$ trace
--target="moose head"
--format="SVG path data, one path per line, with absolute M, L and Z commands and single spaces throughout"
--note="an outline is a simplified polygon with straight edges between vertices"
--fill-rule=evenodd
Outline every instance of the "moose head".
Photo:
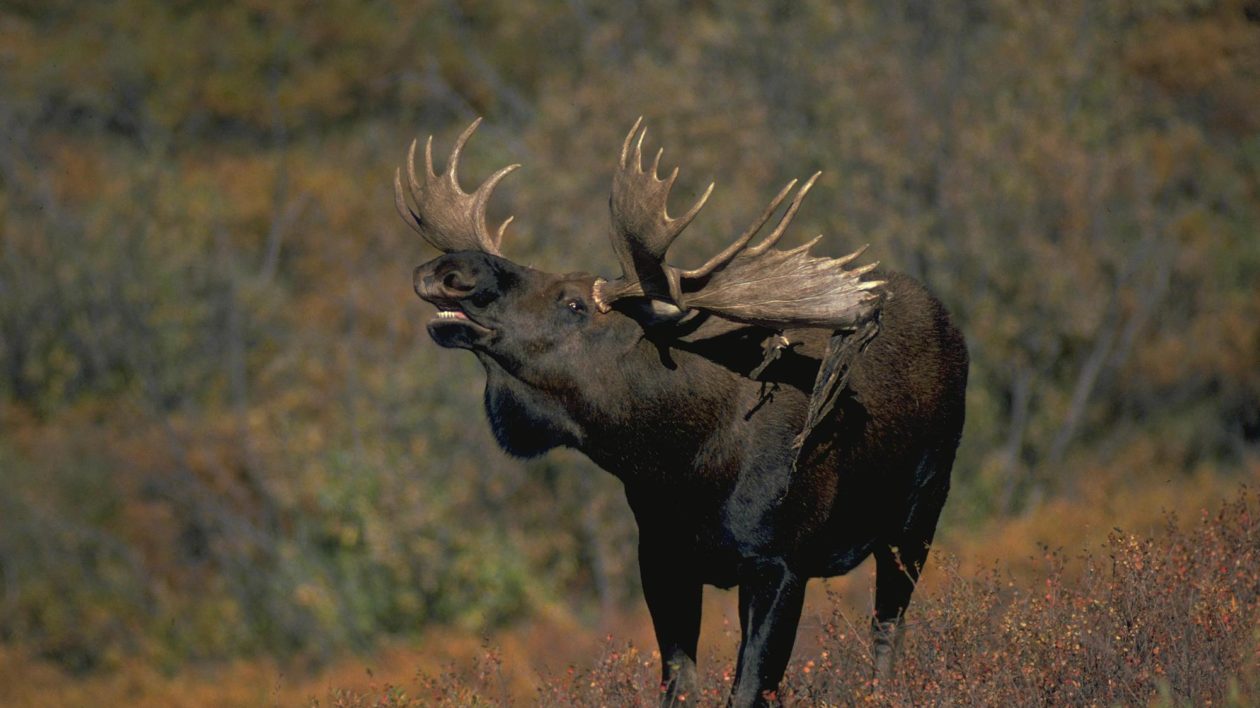
M 961 426 L 967 363 L 965 346 L 937 301 L 913 281 L 895 273 L 864 280 L 876 265 L 852 266 L 864 249 L 836 259 L 810 254 L 818 239 L 788 251 L 776 248 L 818 177 L 788 183 L 732 243 L 697 268 L 683 269 L 667 262 L 668 248 L 702 210 L 713 185 L 682 216 L 670 217 L 666 204 L 679 170 L 659 178 L 661 150 L 644 170 L 642 120 L 635 123 L 622 146 L 612 181 L 610 242 L 623 272 L 618 278 L 549 273 L 511 262 L 499 252 L 511 218 L 492 230 L 485 210 L 495 186 L 518 165 L 501 168 L 470 194 L 462 190 L 457 173 L 461 153 L 481 119 L 460 134 L 441 174 L 435 170 L 430 137 L 418 176 L 413 141 L 405 169 L 395 172 L 396 205 L 402 218 L 443 255 L 415 269 L 414 291 L 438 309 L 427 329 L 436 344 L 473 351 L 487 372 L 486 409 L 496 439 L 507 452 L 528 458 L 560 445 L 576 448 L 622 480 L 640 528 L 640 562 L 644 591 L 661 648 L 664 700 L 671 701 L 694 690 L 701 585 L 740 586 L 742 639 L 733 700 L 738 705 L 760 704 L 772 696 L 787 664 L 807 578 L 845 573 L 873 552 L 880 564 L 875 619 L 878 671 L 890 671 L 894 638 L 942 505 Z M 753 242 L 787 202 L 772 230 Z
M 575 366 L 616 358 L 616 342 L 631 346 L 649 327 L 658 336 L 689 315 L 708 313 L 728 321 L 781 329 L 789 327 L 848 328 L 873 316 L 881 282 L 861 280 L 876 264 L 847 270 L 865 248 L 838 259 L 813 257 L 809 251 L 821 237 L 788 251 L 775 249 L 820 173 L 803 184 L 771 232 L 758 244 L 749 246 L 797 185 L 791 180 L 737 239 L 698 268 L 686 270 L 665 263 L 667 249 L 701 210 L 713 190 L 713 184 L 684 215 L 670 218 L 665 207 L 679 168 L 662 180 L 657 176 L 663 149 L 658 150 L 650 170 L 643 170 L 642 146 L 647 130 L 639 119 L 624 140 L 612 186 L 610 242 L 624 272 L 614 280 L 583 274 L 552 274 L 519 265 L 501 257 L 500 245 L 513 216 L 493 230 L 487 225 L 486 206 L 497 184 L 520 165 L 501 167 L 470 194 L 462 191 L 457 172 L 462 150 L 480 123 L 478 118 L 460 134 L 441 174 L 435 172 L 431 136 L 425 144 L 423 173 L 417 177 L 414 141 L 408 154 L 406 178 L 414 208 L 407 201 L 401 168 L 395 174 L 395 200 L 400 214 L 427 242 L 447 254 L 414 270 L 416 294 L 439 308 L 427 329 L 440 346 L 473 349 L 494 379 L 495 369 L 542 390 L 571 377 Z M 488 395 L 489 412 L 498 439 L 510 453 L 529 457 L 561 444 L 576 446 L 572 421 L 560 426 L 552 415 L 504 416 L 511 403 Z

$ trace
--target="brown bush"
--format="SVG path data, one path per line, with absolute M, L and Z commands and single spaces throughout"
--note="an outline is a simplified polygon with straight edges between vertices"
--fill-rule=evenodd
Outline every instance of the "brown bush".
M 1256 514 L 1260 495 L 1245 489 L 1232 501 L 1186 525 L 1170 513 L 1161 532 L 1145 537 L 1115 529 L 1102 547 L 1073 554 L 1043 547 L 1038 561 L 1042 569 L 1032 580 L 1015 578 L 998 565 L 974 577 L 964 577 L 951 557 L 934 560 L 935 587 L 921 589 L 907 619 L 910 632 L 901 653 L 898 677 L 883 685 L 872 679 L 867 617 L 857 617 L 838 600 L 815 642 L 800 642 L 783 688 L 785 703 L 807 705 L 1147 705 L 1254 705 L 1260 694 L 1260 526 Z M 533 702 L 543 705 L 611 706 L 656 705 L 658 658 L 631 645 L 619 645 L 610 637 L 602 656 L 589 667 L 575 667 L 546 681 Z M 471 672 L 419 677 L 414 695 L 390 686 L 366 693 L 334 692 L 329 701 L 335 706 L 496 705 L 511 703 L 497 654 L 488 650 Z M 699 705 L 721 704 L 730 688 L 732 666 L 703 666 L 701 695 L 687 698 Z
M 1213 516 L 1206 513 L 1186 530 L 1171 513 L 1161 534 L 1144 538 L 1115 528 L 1102 548 L 1067 557 L 1062 550 L 1042 548 L 1043 573 L 1035 586 L 1018 583 L 996 568 L 980 577 L 962 578 L 951 560 L 942 561 L 935 571 L 946 576 L 941 589 L 917 598 L 908 619 L 911 630 L 901 657 L 899 677 L 884 687 L 869 679 L 870 658 L 864 622 L 857 622 L 838 609 L 825 627 L 818 658 L 808 660 L 794 672 L 787 692 L 809 702 L 848 703 L 867 698 L 894 705 L 972 704 L 989 705 L 1132 705 L 1156 702 L 1196 705 L 1243 702 L 1243 695 L 1256 696 L 1260 642 L 1256 630 L 1260 607 L 1260 528 L 1255 515 L 1257 495 L 1247 490 Z

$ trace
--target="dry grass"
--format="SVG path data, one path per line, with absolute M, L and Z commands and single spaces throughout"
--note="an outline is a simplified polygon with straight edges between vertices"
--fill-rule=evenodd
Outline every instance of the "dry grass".
M 1152 522 L 1155 507 L 1139 497 L 1118 521 L 1136 532 L 1095 528 L 1106 514 L 1074 510 L 1055 527 L 1058 506 L 941 543 L 913 605 L 898 678 L 884 686 L 871 681 L 867 622 L 869 571 L 818 584 L 811 596 L 783 693 L 788 704 L 969 705 L 1256 705 L 1260 696 L 1260 494 L 1243 489 L 1226 502 L 1207 502 L 1215 495 L 1191 485 L 1178 508 L 1216 509 Z M 484 640 L 451 631 L 426 633 L 423 644 L 389 644 L 369 658 L 347 657 L 314 673 L 270 660 L 243 661 L 164 675 L 144 666 L 77 681 L 11 650 L 0 651 L 0 705 L 248 705 L 393 706 L 502 704 L 655 705 L 658 665 L 645 612 L 635 611 L 594 632 L 560 612 Z M 737 635 L 732 593 L 709 592 L 702 640 L 702 695 L 689 697 L 699 705 L 720 704 L 729 690 Z M 1059 537 L 1070 551 L 1035 544 L 1035 540 Z
M 1205 513 L 1188 525 L 1169 514 L 1158 533 L 1141 535 L 1114 530 L 1102 546 L 1072 554 L 1043 547 L 1035 584 L 1017 580 L 998 565 L 978 575 L 960 574 L 955 558 L 938 563 L 936 587 L 922 592 L 910 617 L 911 632 L 901 655 L 899 677 L 883 686 L 871 679 L 867 619 L 836 601 L 813 642 L 802 641 L 783 688 L 786 702 L 807 705 L 1115 705 L 1254 705 L 1260 696 L 1260 496 L 1245 490 L 1214 514 Z M 595 663 L 551 678 L 527 702 L 588 706 L 655 705 L 656 658 L 631 646 L 608 643 Z M 489 650 L 476 661 L 472 675 L 441 674 L 420 676 L 411 687 L 381 686 L 369 691 L 336 690 L 316 704 L 340 706 L 498 705 L 511 702 L 501 657 Z M 717 662 L 703 668 L 701 695 L 691 698 L 701 705 L 721 703 L 730 687 L 730 665 Z
M 1155 703 L 1178 705 L 1250 705 L 1260 698 L 1260 525 L 1255 494 L 1245 493 L 1213 515 L 1204 515 L 1187 531 L 1170 518 L 1161 533 L 1146 537 L 1114 530 L 1101 548 L 1069 557 L 1059 550 L 1043 549 L 1041 578 L 1032 585 L 1018 583 L 998 567 L 977 576 L 960 576 L 955 562 L 945 561 L 941 588 L 920 598 L 911 615 L 912 631 L 901 660 L 899 678 L 884 687 L 868 679 L 866 671 L 852 669 L 870 664 L 864 619 L 836 611 L 817 650 L 818 657 L 796 667 L 786 690 L 807 703 L 846 704 L 865 700 L 894 705 L 980 704 L 985 705 L 1139 705 Z

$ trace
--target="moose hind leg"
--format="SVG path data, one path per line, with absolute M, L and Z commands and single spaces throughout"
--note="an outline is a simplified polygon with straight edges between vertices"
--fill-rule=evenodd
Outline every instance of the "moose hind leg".
M 927 558 L 942 508 L 949 489 L 949 476 L 953 461 L 953 452 L 943 456 L 925 455 L 917 470 L 915 482 L 916 490 L 910 502 L 910 510 L 902 528 L 888 540 L 877 544 L 874 553 L 876 560 L 875 614 L 872 620 L 872 648 L 875 677 L 884 680 L 891 679 L 895 660 L 900 651 L 906 633 L 904 623 L 905 613 Z
M 750 559 L 740 573 L 739 597 L 742 638 L 730 704 L 736 707 L 772 705 L 777 702 L 777 691 L 790 658 L 803 606 L 806 579 L 793 572 L 783 561 L 775 559 Z
M 890 545 L 882 544 L 876 549 L 876 592 L 875 613 L 871 623 L 873 664 L 874 676 L 881 680 L 891 679 L 895 659 L 900 652 L 905 632 L 903 624 L 904 614 L 917 580 L 922 561 L 916 566 L 913 559 L 902 553 L 900 546 L 894 550 Z

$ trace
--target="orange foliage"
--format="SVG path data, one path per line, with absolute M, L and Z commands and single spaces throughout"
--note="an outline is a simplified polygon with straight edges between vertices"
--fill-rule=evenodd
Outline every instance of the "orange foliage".
M 428 310 L 411 295 L 410 268 L 433 256 L 394 216 L 389 181 L 411 137 L 433 131 L 444 146 L 473 112 L 488 118 L 463 162 L 469 184 L 496 164 L 525 163 L 497 194 L 493 217 L 517 214 L 507 247 L 516 259 L 553 270 L 615 268 L 606 240 L 608 165 L 628 123 L 644 112 L 682 169 L 679 202 L 716 179 L 714 200 L 678 252 L 687 264 L 742 229 L 775 183 L 825 170 L 790 239 L 822 231 L 831 254 L 870 242 L 874 258 L 925 279 L 957 315 L 974 351 L 966 430 L 939 544 L 969 578 L 997 559 L 1021 581 L 1043 581 L 1036 545 L 1096 549 L 1115 526 L 1138 533 L 1158 528 L 1161 508 L 1192 512 L 1254 474 L 1260 434 L 1260 40 L 1251 0 L 1081 1 L 918 4 L 907 12 L 880 2 L 766 4 L 437 2 L 17 2 L 0 15 L 0 476 L 0 687 L 0 704 L 63 697 L 62 703 L 299 702 L 335 687 L 367 692 L 362 658 L 333 658 L 384 641 L 374 681 L 412 687 L 411 672 L 484 655 L 475 633 L 491 632 L 514 696 L 544 687 L 541 646 L 569 646 L 581 679 L 619 681 L 651 656 L 624 651 L 624 636 L 650 647 L 636 584 L 634 526 L 615 482 L 572 453 L 523 464 L 499 454 L 481 418 L 481 374 L 474 360 L 436 351 L 423 332 Z M 860 616 L 870 580 L 862 573 L 821 584 L 810 605 L 828 607 L 823 588 Z M 713 593 L 704 646 L 732 646 L 728 594 Z M 925 590 L 944 590 L 952 578 L 928 571 Z M 86 674 L 72 679 L 41 664 L 45 658 Z M 605 631 L 590 630 L 596 606 L 609 617 Z M 310 675 L 290 655 L 332 668 Z

